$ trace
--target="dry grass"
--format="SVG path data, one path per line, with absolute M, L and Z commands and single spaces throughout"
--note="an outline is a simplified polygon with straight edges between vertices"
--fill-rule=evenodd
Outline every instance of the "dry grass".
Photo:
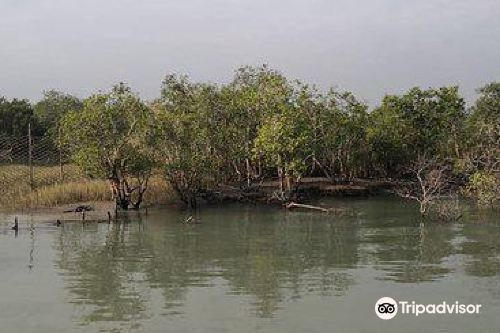
M 102 180 L 88 180 L 74 165 L 64 165 L 64 177 L 61 183 L 60 166 L 34 166 L 34 180 L 35 190 L 31 190 L 29 182 L 29 168 L 24 165 L 9 165 L 0 167 L 0 207 L 7 208 L 27 208 L 52 207 L 83 202 L 100 202 L 112 200 L 110 189 L 106 181 Z M 156 176 L 151 179 L 148 190 L 145 194 L 144 205 L 169 204 L 177 199 L 168 183 L 162 177 Z
M 170 204 L 179 200 L 175 192 L 170 185 L 163 177 L 157 176 L 151 179 L 149 185 L 148 189 L 145 193 L 144 198 L 144 205 L 148 206 L 157 205 Z
M 42 187 L 19 197 L 15 202 L 16 207 L 26 208 L 49 207 L 61 206 L 62 205 L 82 202 L 99 201 L 110 201 L 112 199 L 109 187 L 105 181 L 85 181 L 81 182 L 72 182 Z

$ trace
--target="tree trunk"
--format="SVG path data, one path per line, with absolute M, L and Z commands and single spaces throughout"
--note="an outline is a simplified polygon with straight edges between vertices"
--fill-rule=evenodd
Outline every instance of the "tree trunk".
M 130 202 L 130 195 L 126 189 L 125 188 L 125 184 L 117 177 L 113 177 L 109 179 L 110 185 L 112 192 L 112 194 L 116 204 L 116 206 L 123 210 L 128 210 L 128 209 Z
M 280 193 L 281 197 L 284 197 L 284 186 L 283 181 L 284 183 L 283 176 L 283 171 L 281 167 L 278 167 L 278 171 L 277 169 L 278 175 L 279 185 Z
M 118 199 L 116 203 L 119 208 L 123 210 L 128 210 L 129 206 L 129 200 L 125 198 Z
M 139 210 L 143 200 L 143 193 L 145 192 L 141 191 L 138 193 L 138 197 L 137 199 L 133 205 L 133 209 L 135 210 Z
M 246 158 L 245 161 L 246 166 L 246 170 L 247 186 L 250 187 L 251 183 L 251 171 L 250 162 L 248 158 Z
M 285 177 L 286 191 L 287 197 L 289 197 L 292 191 L 292 180 L 290 175 L 285 170 Z
M 421 201 L 420 204 L 420 213 L 423 217 L 424 216 L 427 214 L 428 204 L 427 202 L 423 201 Z

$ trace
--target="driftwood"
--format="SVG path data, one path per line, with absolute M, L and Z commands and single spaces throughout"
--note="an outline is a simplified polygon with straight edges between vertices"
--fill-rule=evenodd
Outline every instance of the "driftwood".
M 335 214 L 338 216 L 353 216 L 356 214 L 355 213 L 352 209 L 343 207 L 335 207 L 327 208 L 323 207 L 304 204 L 301 204 L 293 202 L 289 202 L 289 203 L 285 205 L 286 209 L 292 210 L 293 209 L 307 209 L 325 213 Z
M 291 203 L 286 204 L 286 208 L 290 210 L 293 209 L 299 208 L 315 210 L 323 212 L 331 212 L 331 209 L 329 209 L 317 206 L 303 204 L 299 204 L 294 202 L 289 202 Z
M 191 215 L 182 222 L 184 224 L 201 224 L 201 221 L 195 218 Z

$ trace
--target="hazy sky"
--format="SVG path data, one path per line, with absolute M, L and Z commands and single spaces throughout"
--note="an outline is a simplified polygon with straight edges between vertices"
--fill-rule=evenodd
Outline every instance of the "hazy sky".
M 322 88 L 333 86 L 354 91 L 358 96 L 374 106 L 385 93 L 397 93 L 416 85 L 426 87 L 458 84 L 469 101 L 474 98 L 476 88 L 490 81 L 500 80 L 500 0 L 209 0 L 0 0 L 0 95 L 40 99 L 42 90 L 53 88 L 84 96 L 99 89 L 107 89 L 115 82 L 126 81 L 145 98 L 155 97 L 166 72 L 182 72 L 195 80 L 226 82 L 232 77 L 234 69 L 243 64 L 257 65 L 266 63 L 292 77 L 318 84 Z

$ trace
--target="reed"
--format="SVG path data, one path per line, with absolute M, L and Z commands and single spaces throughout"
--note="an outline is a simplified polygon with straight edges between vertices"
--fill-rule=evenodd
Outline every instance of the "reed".
M 111 201 L 112 197 L 107 181 L 103 180 L 90 180 L 81 173 L 76 166 L 68 165 L 64 167 L 64 179 L 61 183 L 60 167 L 56 166 L 37 166 L 33 169 L 35 184 L 33 191 L 29 183 L 29 167 L 22 165 L 0 166 L 0 208 L 17 209 L 47 207 L 51 207 L 84 202 L 98 202 Z M 161 176 L 155 176 L 150 180 L 148 189 L 144 198 L 144 205 L 168 204 L 176 200 L 176 195 L 168 183 Z
M 107 201 L 112 200 L 109 189 L 105 181 L 85 181 L 83 182 L 73 182 L 44 186 L 19 197 L 15 202 L 15 206 L 21 208 L 52 207 L 68 204 L 81 202 L 100 201 Z

